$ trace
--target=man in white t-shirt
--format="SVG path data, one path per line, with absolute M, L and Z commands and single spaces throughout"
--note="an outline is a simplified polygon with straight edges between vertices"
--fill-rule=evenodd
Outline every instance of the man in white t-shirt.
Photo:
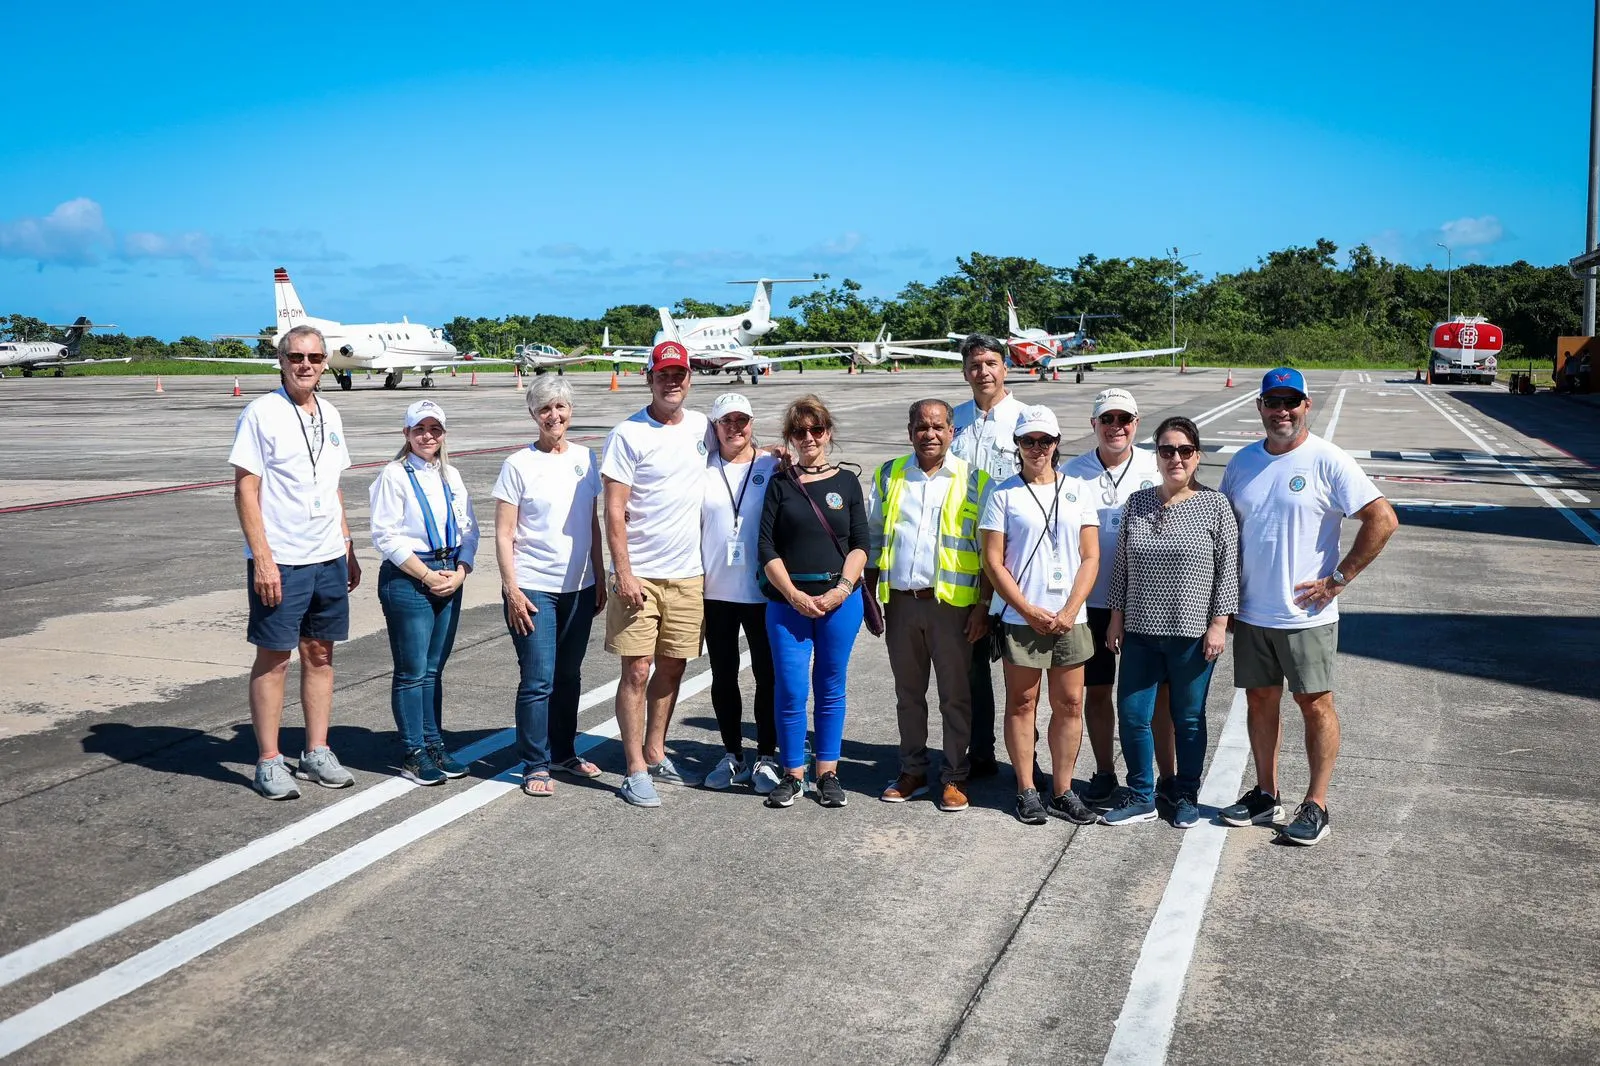
M 1139 428 L 1138 404 L 1130 391 L 1111 387 L 1094 396 L 1089 424 L 1097 439 L 1095 448 L 1068 461 L 1063 472 L 1088 483 L 1099 514 L 1100 568 L 1087 604 L 1088 623 L 1094 646 L 1094 656 L 1085 666 L 1085 723 L 1097 769 L 1079 796 L 1089 805 L 1110 804 L 1118 785 L 1114 761 L 1116 714 L 1113 691 L 1118 657 L 1105 646 L 1111 614 L 1108 598 L 1124 503 L 1134 492 L 1161 484 L 1155 453 L 1134 446 Z M 1157 797 L 1164 800 L 1166 787 L 1175 776 L 1175 753 L 1166 686 L 1162 684 L 1152 724 L 1161 776 L 1157 783 Z
M 607 603 L 606 649 L 622 657 L 615 706 L 628 774 L 618 794 L 632 805 L 651 807 L 661 804 L 655 784 L 687 784 L 664 750 L 665 739 L 687 660 L 699 655 L 703 628 L 703 574 L 700 527 L 706 461 L 712 439 L 707 417 L 683 407 L 690 388 L 691 367 L 687 350 L 677 341 L 663 341 L 654 347 L 645 373 L 652 393 L 652 403 L 614 428 L 605 443 L 600 470 L 604 486 L 604 528 L 611 559 L 612 594 Z
M 1333 697 L 1339 593 L 1376 558 L 1398 525 L 1394 510 L 1351 455 L 1308 431 L 1312 402 L 1302 374 L 1282 366 L 1265 374 L 1257 404 L 1266 432 L 1266 438 L 1239 451 L 1227 467 L 1220 489 L 1229 499 L 1239 521 L 1241 545 L 1240 602 L 1234 629 L 1234 684 L 1246 689 L 1249 731 L 1257 775 L 1257 786 L 1219 814 L 1224 823 L 1237 826 L 1274 823 L 1283 816 L 1278 797 L 1277 766 L 1280 703 L 1285 677 L 1304 718 L 1310 777 L 1306 798 L 1279 836 L 1291 844 L 1315 845 L 1329 833 L 1327 792 L 1341 737 Z M 1343 518 L 1353 517 L 1361 524 L 1349 553 L 1339 558 L 1340 529 Z
M 1006 386 L 1005 343 L 987 334 L 971 334 L 960 345 L 963 375 L 972 390 L 972 398 L 954 408 L 952 419 L 954 435 L 949 453 L 986 472 L 994 486 L 1002 483 L 1018 472 L 1013 432 L 1024 405 Z M 991 670 L 991 641 L 980 640 L 974 644 L 969 677 L 972 704 L 968 775 L 972 778 L 992 777 L 999 771 L 995 753 L 995 703 Z M 997 615 L 1005 606 L 996 595 L 990 609 Z
M 259 749 L 253 785 L 262 796 L 276 800 L 298 798 L 299 792 L 278 747 L 285 683 L 291 656 L 297 648 L 301 659 L 301 699 L 305 722 L 305 745 L 293 775 L 330 788 L 349 787 L 355 780 L 329 749 L 327 741 L 333 689 L 333 645 L 349 636 L 349 594 L 361 581 L 338 481 L 351 462 L 339 413 L 315 394 L 327 358 L 324 338 L 316 328 L 302 324 L 289 330 L 276 342 L 283 387 L 251 402 L 240 415 L 229 460 L 235 471 L 235 504 L 245 541 L 249 611 L 247 638 L 257 649 L 249 684 L 251 718 Z

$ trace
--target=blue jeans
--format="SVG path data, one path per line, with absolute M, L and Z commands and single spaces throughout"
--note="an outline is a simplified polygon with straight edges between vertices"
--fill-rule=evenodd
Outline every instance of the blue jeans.
M 775 670 L 774 700 L 780 757 L 786 771 L 804 767 L 808 694 L 815 689 L 815 756 L 820 763 L 839 760 L 846 708 L 845 692 L 848 662 L 863 618 L 862 592 L 858 588 L 834 611 L 817 619 L 806 618 L 785 602 L 770 602 L 764 616 Z
M 387 559 L 379 569 L 378 594 L 385 620 L 394 665 L 391 692 L 391 708 L 403 747 L 409 750 L 441 742 L 442 693 L 441 674 L 455 641 L 460 611 L 461 589 L 448 599 L 440 599 L 429 594 L 422 584 Z M 454 569 L 454 564 L 435 560 L 423 560 L 431 570 Z
M 596 590 L 594 585 L 574 592 L 558 593 L 521 589 L 537 610 L 532 633 L 523 636 L 511 629 L 507 612 L 507 624 L 521 670 L 515 705 L 518 756 L 524 761 L 524 774 L 548 770 L 552 761 L 559 763 L 574 757 L 582 666 L 596 609 Z
M 1170 687 L 1170 705 L 1176 744 L 1178 794 L 1194 797 L 1198 794 L 1207 744 L 1206 703 L 1215 662 L 1204 659 L 1203 638 L 1161 637 L 1127 632 L 1122 649 L 1117 694 L 1119 728 L 1127 772 L 1127 787 L 1141 802 L 1154 801 L 1153 742 L 1151 724 L 1158 686 L 1165 681 Z

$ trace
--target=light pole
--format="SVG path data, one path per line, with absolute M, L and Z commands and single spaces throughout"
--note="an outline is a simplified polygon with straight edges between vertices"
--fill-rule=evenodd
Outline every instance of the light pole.
M 1176 245 L 1171 250 L 1171 254 L 1174 270 L 1172 282 L 1170 323 L 1171 329 L 1171 336 L 1170 347 L 1176 347 L 1176 298 L 1182 263 L 1186 260 L 1204 254 L 1200 252 L 1191 253 L 1180 257 Z M 1176 365 L 1176 353 L 1172 353 L 1172 364 Z
M 1439 242 L 1435 242 L 1436 246 L 1446 250 L 1447 254 L 1447 310 L 1446 321 L 1450 321 L 1452 317 L 1453 299 L 1453 251 L 1451 247 Z

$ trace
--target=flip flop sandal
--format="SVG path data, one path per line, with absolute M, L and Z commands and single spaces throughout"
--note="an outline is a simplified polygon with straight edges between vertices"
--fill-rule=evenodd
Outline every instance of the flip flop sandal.
M 540 771 L 524 775 L 521 788 L 525 795 L 537 797 L 548 797 L 554 795 L 554 785 L 548 772 Z M 540 785 L 544 787 L 536 787 Z
M 581 778 L 592 779 L 602 776 L 602 772 L 596 765 L 581 757 L 575 756 L 556 765 L 553 769 Z

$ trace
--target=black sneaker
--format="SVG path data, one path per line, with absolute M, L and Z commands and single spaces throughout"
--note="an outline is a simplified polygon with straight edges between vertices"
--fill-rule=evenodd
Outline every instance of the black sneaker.
M 1047 823 L 1047 811 L 1037 789 L 1030 788 L 1025 790 L 1017 796 L 1015 807 L 1015 815 L 1020 822 L 1030 825 L 1038 825 Z
M 1176 807 L 1179 799 L 1179 794 L 1176 784 L 1176 778 L 1158 776 L 1154 791 L 1154 798 L 1158 808 L 1165 807 L 1170 810 Z
M 801 780 L 786 774 L 775 788 L 766 797 L 764 801 L 766 806 L 774 808 L 785 808 L 793 805 L 797 797 L 803 793 L 804 785 Z
M 1298 808 L 1293 819 L 1286 825 L 1279 829 L 1279 836 L 1288 843 L 1303 846 L 1313 846 L 1322 841 L 1331 831 L 1329 815 L 1325 809 L 1313 801 L 1306 800 Z
M 1095 772 L 1080 793 L 1082 800 L 1090 806 L 1100 806 L 1109 803 L 1116 793 L 1118 786 L 1117 775 L 1113 772 Z
M 408 749 L 402 763 L 401 776 L 419 785 L 428 786 L 441 784 L 447 777 L 434 762 L 425 748 Z
M 452 757 L 442 743 L 436 743 L 428 746 L 427 752 L 432 761 L 447 778 L 456 779 L 466 776 L 469 772 L 468 767 Z
M 999 775 L 999 765 L 993 753 L 984 755 L 972 755 L 969 759 L 969 779 L 979 779 L 993 777 Z
M 815 784 L 819 805 L 826 808 L 841 808 L 846 806 L 848 802 L 847 795 L 835 771 L 829 771 L 820 774 Z
M 1048 814 L 1067 820 L 1075 824 L 1084 825 L 1097 821 L 1097 814 L 1087 806 L 1075 792 L 1070 790 L 1053 798 L 1048 805 Z
M 1283 817 L 1283 812 L 1277 797 L 1265 792 L 1257 785 L 1234 804 L 1220 810 L 1217 815 L 1223 823 L 1236 827 L 1243 827 L 1255 824 L 1273 824 Z

